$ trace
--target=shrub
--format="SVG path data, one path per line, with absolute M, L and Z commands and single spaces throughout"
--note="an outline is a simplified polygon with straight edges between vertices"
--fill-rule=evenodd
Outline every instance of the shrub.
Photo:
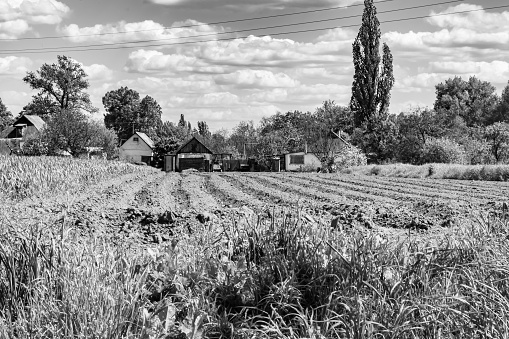
M 462 142 L 465 152 L 465 162 L 472 165 L 489 164 L 495 163 L 495 159 L 491 153 L 491 147 L 489 143 L 485 141 L 469 138 Z
M 333 165 L 335 170 L 341 170 L 349 167 L 356 166 L 362 166 L 367 164 L 367 160 L 366 155 L 358 148 L 353 146 L 349 147 L 343 149 L 334 159 Z
M 457 143 L 453 141 L 446 138 L 442 138 L 438 139 L 429 139 L 423 147 L 421 158 L 421 163 L 456 163 L 460 164 L 464 162 L 465 156 L 465 152 L 463 148 Z
M 34 156 L 38 156 L 47 155 L 49 150 L 48 143 L 44 139 L 43 135 L 35 135 L 37 136 L 32 136 L 28 138 L 22 143 L 21 150 L 23 155 Z

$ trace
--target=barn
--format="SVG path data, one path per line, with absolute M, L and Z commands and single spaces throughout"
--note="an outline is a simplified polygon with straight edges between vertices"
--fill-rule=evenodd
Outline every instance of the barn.
M 173 171 L 171 170 L 182 171 L 188 169 L 195 169 L 201 171 L 210 171 L 214 156 L 214 152 L 207 146 L 205 141 L 198 135 L 194 135 L 179 147 L 174 154 L 165 157 L 166 162 L 165 167 L 167 171 Z
M 34 134 L 41 131 L 44 127 L 45 123 L 39 116 L 33 115 L 24 115 L 15 120 L 13 124 L 9 126 L 0 133 L 0 138 L 9 139 L 19 139 L 24 136 Z
M 153 141 L 144 133 L 140 132 L 136 132 L 120 146 L 119 151 L 119 159 L 132 162 L 142 162 L 150 165 L 152 161 L 153 155 L 153 151 L 155 146 Z

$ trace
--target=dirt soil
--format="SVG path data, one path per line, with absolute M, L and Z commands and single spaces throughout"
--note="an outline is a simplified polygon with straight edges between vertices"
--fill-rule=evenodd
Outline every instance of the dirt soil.
M 509 183 L 455 181 L 427 179 L 382 178 L 341 175 L 282 173 L 200 173 L 196 172 L 176 173 L 151 172 L 124 175 L 71 193 L 66 192 L 42 199 L 30 199 L 14 202 L 4 202 L 0 216 L 2 221 L 16 225 L 30 225 L 64 219 L 83 233 L 104 233 L 119 241 L 131 240 L 140 243 L 157 243 L 169 240 L 180 230 L 191 230 L 202 223 L 230 222 L 232 215 L 252 215 L 256 213 L 268 216 L 274 208 L 282 208 L 295 211 L 298 207 L 314 220 L 330 223 L 331 227 L 359 227 L 379 232 L 386 236 L 397 237 L 416 235 L 423 237 L 440 237 L 443 232 L 451 227 L 464 225 L 475 220 L 478 214 L 498 211 L 509 195 Z

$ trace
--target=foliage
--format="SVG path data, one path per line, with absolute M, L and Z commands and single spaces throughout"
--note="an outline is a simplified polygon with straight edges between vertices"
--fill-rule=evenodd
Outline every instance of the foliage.
M 49 152 L 49 146 L 46 140 L 43 132 L 32 136 L 24 137 L 24 139 L 21 149 L 22 154 L 28 156 L 38 156 L 47 155 Z
M 29 108 L 37 105 L 40 103 L 47 103 L 46 100 L 50 100 L 53 105 L 59 108 L 59 111 L 64 109 L 74 111 L 84 110 L 90 112 L 94 112 L 98 110 L 92 106 L 89 96 L 85 91 L 89 86 L 87 79 L 86 81 L 87 76 L 81 64 L 69 57 L 65 56 L 57 56 L 57 64 L 43 64 L 39 70 L 35 72 L 28 72 L 23 81 L 30 85 L 31 88 L 40 92 L 34 97 L 32 105 L 29 104 Z
M 106 153 L 107 159 L 114 159 L 118 157 L 118 140 L 116 134 L 113 130 L 106 128 L 102 122 L 96 121 L 90 121 L 91 127 L 96 132 L 93 138 L 90 142 L 88 146 L 93 147 L 97 147 L 101 148 L 102 152 Z
M 57 102 L 51 99 L 51 97 L 47 94 L 40 93 L 35 95 L 29 103 L 23 107 L 22 111 L 19 115 L 36 115 L 40 117 L 47 122 L 49 118 L 61 109 Z
M 86 147 L 92 146 L 94 143 L 103 145 L 97 138 L 101 138 L 101 132 L 105 132 L 104 128 L 100 130 L 98 124 L 93 122 L 83 113 L 64 109 L 51 117 L 47 123 L 44 131 L 45 139 L 48 144 L 50 154 L 59 154 L 60 150 L 68 152 L 74 157 L 86 152 Z M 109 137 L 105 136 L 105 140 L 112 139 Z
M 434 105 L 434 109 L 441 114 L 445 116 L 447 121 L 454 121 L 454 117 L 460 117 L 468 127 L 486 125 L 492 123 L 493 116 L 497 103 L 496 88 L 488 82 L 479 80 L 475 77 L 470 77 L 468 81 L 464 81 L 461 77 L 457 76 L 444 82 L 436 85 L 436 99 Z
M 361 128 L 356 128 L 351 138 L 352 143 L 363 151 L 367 157 L 369 163 L 382 163 L 391 160 L 396 157 L 396 153 L 398 141 L 397 138 L 398 134 L 397 125 L 395 121 L 395 117 L 391 116 L 390 119 L 382 120 L 375 124 L 364 123 Z
M 415 164 L 420 162 L 422 148 L 429 137 L 440 137 L 444 133 L 439 118 L 434 110 L 417 108 L 412 111 L 405 113 L 401 113 L 396 117 L 397 135 L 395 158 L 396 161 Z
M 215 150 L 219 154 L 231 154 L 234 159 L 238 159 L 241 156 L 236 147 L 231 144 L 229 138 L 229 134 L 228 130 L 224 129 L 219 129 L 213 133 L 208 141 L 210 145 L 211 149 Z
M 171 154 L 175 152 L 179 148 L 182 143 L 183 142 L 174 136 L 168 137 L 161 139 L 155 143 L 154 154 L 154 159 L 155 167 L 162 167 L 164 162 L 164 156 L 167 154 Z
M 486 141 L 478 138 L 468 137 L 462 139 L 462 145 L 465 151 L 465 160 L 467 164 L 476 165 L 486 164 L 490 164 L 496 162 L 491 152 L 491 148 L 490 144 Z
M 383 54 L 382 59 L 380 56 L 380 41 L 381 34 L 379 26 L 379 21 L 376 15 L 377 12 L 372 0 L 364 0 L 364 6 L 365 6 L 362 19 L 362 24 L 353 45 L 354 80 L 352 86 L 352 96 L 350 102 L 350 107 L 354 114 L 355 127 L 360 127 L 363 123 L 374 124 L 383 121 L 387 118 L 390 101 L 390 92 L 394 84 L 393 68 L 392 63 L 393 58 L 389 47 L 384 43 L 382 48 Z
M 509 80 L 508 83 L 503 90 L 500 99 L 499 103 L 492 118 L 492 122 L 509 122 Z
M 121 88 L 107 92 L 102 99 L 103 104 L 107 112 L 104 117 L 104 123 L 106 127 L 115 131 L 120 142 L 127 140 L 135 132 L 144 132 L 151 138 L 156 139 L 158 130 L 162 127 L 161 114 L 162 116 L 162 110 L 158 103 L 151 96 L 146 96 L 140 102 L 140 97 L 138 92 L 127 87 L 121 87 Z
M 465 161 L 465 153 L 463 148 L 457 143 L 453 141 L 446 138 L 440 138 L 438 139 L 430 139 L 424 144 L 422 152 L 421 163 L 455 163 L 460 164 Z
M 367 158 L 365 154 L 357 147 L 352 146 L 350 147 L 345 147 L 340 153 L 335 156 L 334 163 L 334 167 L 333 171 L 335 172 L 347 168 L 355 166 L 363 166 L 367 164 Z
M 0 132 L 4 130 L 7 127 L 11 125 L 13 121 L 13 117 L 11 112 L 9 111 L 0 98 Z
M 235 147 L 238 153 L 249 158 L 250 157 L 254 157 L 256 153 L 255 148 L 257 142 L 258 134 L 254 126 L 253 121 L 244 122 L 244 121 L 238 124 L 233 130 L 232 134 L 230 136 L 230 144 Z
M 203 137 L 206 139 L 208 139 L 211 137 L 211 133 L 209 129 L 208 124 L 204 121 L 198 121 L 198 133 Z
M 317 108 L 313 115 L 309 115 L 306 124 L 306 141 L 309 151 L 315 153 L 326 167 L 330 167 L 332 164 L 336 155 L 343 149 L 343 145 L 338 136 L 348 140 L 348 134 L 343 133 L 351 130 L 353 126 L 353 120 L 352 113 L 348 108 L 340 106 L 329 100 L 324 102 L 321 107 Z
M 146 133 L 149 137 L 153 138 L 157 138 L 157 131 L 162 124 L 161 115 L 162 117 L 162 109 L 155 99 L 147 95 L 141 101 L 139 105 L 139 110 L 137 118 L 135 121 L 136 127 L 140 129 L 138 131 Z
M 494 124 L 487 127 L 485 132 L 485 136 L 490 146 L 491 153 L 497 163 L 505 161 L 509 158 L 509 123 L 502 122 L 498 122 Z

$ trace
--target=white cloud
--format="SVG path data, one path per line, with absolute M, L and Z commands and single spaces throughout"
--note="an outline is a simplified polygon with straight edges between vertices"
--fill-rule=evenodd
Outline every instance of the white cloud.
M 242 69 L 232 73 L 218 76 L 215 78 L 217 83 L 221 85 L 233 85 L 240 88 L 252 88 L 275 87 L 295 87 L 299 85 L 299 83 L 284 73 L 276 73 L 264 70 L 254 70 Z
M 475 76 L 485 81 L 488 81 L 497 84 L 505 84 L 509 78 L 509 62 L 501 61 L 486 62 L 464 61 L 454 61 L 456 62 L 448 61 L 436 61 L 429 63 L 429 71 L 436 73 L 444 73 L 450 75 L 456 75 Z
M 131 22 L 121 21 L 114 24 L 99 24 L 88 27 L 80 27 L 76 24 L 67 25 L 59 29 L 60 33 L 66 35 L 68 40 L 76 43 L 87 42 L 93 42 L 112 43 L 149 40 L 157 40 L 157 44 L 171 44 L 177 42 L 181 42 L 181 38 L 203 36 L 207 39 L 212 39 L 217 35 L 215 34 L 223 29 L 212 26 L 193 20 L 187 20 L 183 22 L 176 22 L 170 27 L 166 27 L 159 23 L 149 20 L 139 22 Z
M 0 39 L 14 39 L 31 30 L 30 25 L 24 20 L 20 19 L 16 19 L 10 21 L 0 22 Z
M 55 0 L 4 0 L 0 2 L 0 20 L 9 21 L 20 19 L 27 21 L 34 24 L 59 24 L 65 16 L 70 12 L 70 8 L 63 3 Z
M 93 64 L 89 66 L 83 66 L 84 71 L 85 71 L 88 76 L 88 79 L 92 81 L 101 80 L 108 80 L 112 79 L 113 71 L 106 66 L 104 65 L 97 64 Z
M 304 85 L 288 90 L 288 101 L 295 105 L 303 105 L 308 107 L 311 106 L 318 107 L 323 102 L 327 100 L 332 100 L 341 105 L 345 105 L 349 102 L 351 94 L 351 83 L 343 84 L 319 84 Z
M 339 28 L 335 28 L 328 31 L 324 34 L 319 36 L 316 40 L 317 41 L 326 41 L 330 42 L 345 41 L 349 42 L 351 46 L 351 44 L 356 37 L 357 35 L 357 31 L 352 29 Z
M 31 94 L 26 92 L 20 91 L 15 91 L 10 90 L 6 91 L 0 91 L 0 97 L 2 100 L 3 104 L 5 104 L 7 108 L 14 116 L 21 111 L 24 106 L 31 100 Z
M 239 104 L 239 98 L 237 95 L 227 92 L 216 92 L 212 93 L 207 93 L 202 96 L 198 97 L 196 101 L 196 105 L 204 107 L 231 107 Z
M 220 66 L 210 65 L 201 60 L 197 59 L 196 57 L 179 54 L 163 54 L 162 52 L 151 50 L 138 50 L 129 54 L 128 60 L 125 66 L 125 70 L 129 72 L 148 73 L 171 73 L 173 74 L 185 72 L 204 73 L 220 73 L 224 72 L 224 68 Z
M 470 4 L 462 4 L 450 7 L 446 10 L 439 12 L 432 11 L 431 15 L 437 15 L 426 19 L 431 24 L 443 28 L 464 29 L 473 30 L 477 32 L 488 32 L 486 33 L 503 32 L 509 30 L 509 12 L 492 13 L 484 11 L 482 6 Z M 474 12 L 444 15 L 441 14 L 453 13 L 463 11 L 476 11 Z
M 6 57 L 0 57 L 0 75 L 24 75 L 29 69 L 33 62 L 28 58 L 24 57 L 8 56 Z
M 273 103 L 281 103 L 286 101 L 288 97 L 288 90 L 281 88 L 277 88 L 270 90 L 259 90 L 253 91 L 245 96 L 243 99 L 244 102 L 253 105 Z
M 225 10 L 237 10 L 241 9 L 245 11 L 250 11 L 267 10 L 271 11 L 276 10 L 301 9 L 310 9 L 323 8 L 337 6 L 349 6 L 355 3 L 363 2 L 360 0 L 315 0 L 312 2 L 305 0 L 259 0 L 255 2 L 248 0 L 148 0 L 155 4 L 177 7 L 203 9 L 204 10 L 211 8 L 221 8 Z

